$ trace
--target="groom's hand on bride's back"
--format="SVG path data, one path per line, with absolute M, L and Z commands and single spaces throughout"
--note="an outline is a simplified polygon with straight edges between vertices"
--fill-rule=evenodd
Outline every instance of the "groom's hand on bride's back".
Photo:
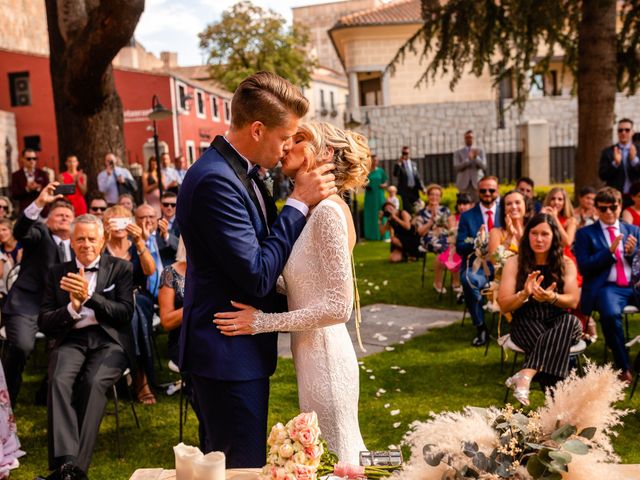
M 335 185 L 335 176 L 331 172 L 336 166 L 332 163 L 322 164 L 314 169 L 307 171 L 306 165 L 309 160 L 305 160 L 305 162 L 299 170 L 295 178 L 295 187 L 290 197 L 306 204 L 307 206 L 312 207 L 331 195 L 337 193 L 337 189 Z

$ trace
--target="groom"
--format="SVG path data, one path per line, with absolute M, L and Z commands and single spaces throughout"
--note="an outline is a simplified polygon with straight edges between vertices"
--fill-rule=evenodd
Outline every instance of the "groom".
M 237 88 L 231 103 L 232 120 L 227 136 L 217 136 L 209 148 L 187 172 L 179 193 L 177 219 L 186 246 L 188 262 L 180 343 L 180 368 L 191 375 L 193 388 L 207 440 L 206 451 L 218 450 L 225 453 L 228 468 L 261 467 L 266 463 L 266 449 L 269 378 L 275 371 L 277 356 L 277 334 L 227 337 L 219 333 L 213 321 L 214 313 L 228 310 L 236 302 L 253 305 L 265 312 L 283 311 L 287 307 L 275 292 L 275 284 L 305 223 L 308 209 L 336 191 L 331 163 L 308 172 L 303 167 L 295 179 L 295 188 L 279 215 L 271 196 L 257 174 L 260 167 L 271 169 L 284 157 L 290 148 L 300 120 L 308 111 L 308 102 L 293 84 L 272 73 L 260 72 L 245 79 Z

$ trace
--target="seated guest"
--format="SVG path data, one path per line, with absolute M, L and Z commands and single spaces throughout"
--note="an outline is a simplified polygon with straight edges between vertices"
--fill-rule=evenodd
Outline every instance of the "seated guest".
M 496 265 L 496 260 L 493 255 L 501 244 L 505 250 L 517 254 L 526 223 L 530 214 L 527 210 L 527 198 L 518 190 L 512 190 L 504 195 L 501 200 L 500 216 L 502 227 L 494 227 L 489 236 L 489 241 L 488 250 L 491 261 Z
M 47 173 L 36 166 L 38 158 L 36 151 L 30 148 L 25 148 L 22 153 L 22 158 L 21 160 L 22 168 L 12 173 L 11 182 L 11 195 L 14 201 L 18 201 L 18 209 L 21 212 L 38 197 L 43 188 L 50 183 Z
M 563 244 L 565 248 L 565 255 L 572 257 L 571 248 L 575 239 L 576 223 L 574 216 L 573 208 L 566 192 L 562 187 L 555 187 L 549 191 L 545 199 L 541 212 L 553 216 L 556 220 L 558 224 L 558 230 Z
M 135 211 L 136 205 L 135 200 L 132 194 L 126 193 L 119 195 L 117 204 L 126 208 L 131 212 Z
M 12 231 L 13 225 L 8 218 L 0 219 L 0 295 L 5 296 L 8 292 L 7 278 L 10 272 L 16 265 L 20 263 L 22 256 L 22 246 L 15 238 Z
M 74 193 L 65 197 L 73 206 L 76 215 L 81 215 L 87 213 L 87 206 L 84 195 L 86 195 L 88 186 L 86 174 L 79 169 L 79 162 L 76 155 L 68 155 L 65 162 L 67 169 L 67 171 L 61 173 L 59 177 L 59 182 L 62 184 L 68 184 L 75 185 L 76 189 Z
M 578 195 L 578 207 L 574 211 L 574 215 L 577 225 L 577 229 L 593 224 L 599 219 L 594 204 L 596 192 L 595 188 L 588 186 L 586 186 L 581 188 Z
M 173 192 L 167 191 L 163 193 L 161 200 L 161 217 L 158 222 L 158 226 L 167 242 L 174 246 L 175 251 L 177 252 L 177 246 L 180 235 L 179 227 L 175 216 L 177 200 L 177 195 Z M 169 235 L 173 235 L 170 241 L 169 239 Z M 167 258 L 169 264 L 171 259 Z
M 132 268 L 130 264 L 120 259 L 100 254 L 104 241 L 103 222 L 92 214 L 76 217 L 71 226 L 71 247 L 76 255 L 74 260 L 52 267 L 48 272 L 38 324 L 42 332 L 56 339 L 49 358 L 48 429 L 49 468 L 55 472 L 48 478 L 63 479 L 85 479 L 107 401 L 106 392 L 116 383 L 131 360 L 130 325 L 133 307 Z
M 104 214 L 103 221 L 106 234 L 105 255 L 112 256 L 126 261 L 132 264 L 135 301 L 135 308 L 131 323 L 133 344 L 138 368 L 134 377 L 134 388 L 141 403 L 146 404 L 153 404 L 157 401 L 149 386 L 147 376 L 152 374 L 153 368 L 151 357 L 151 331 L 153 315 L 153 300 L 147 290 L 147 277 L 155 273 L 156 267 L 152 256 L 145 244 L 145 238 L 150 234 L 133 221 L 132 213 L 124 207 L 118 205 L 109 208 Z
M 53 182 L 43 189 L 37 199 L 24 210 L 16 222 L 13 233 L 15 237 L 23 245 L 23 253 L 19 275 L 9 293 L 2 309 L 2 319 L 6 328 L 7 344 L 4 350 L 3 362 L 9 393 L 13 406 L 16 406 L 22 379 L 22 374 L 27 359 L 35 346 L 35 337 L 38 330 L 37 321 L 44 288 L 45 275 L 52 265 L 72 260 L 72 254 L 69 243 L 70 227 L 74 214 L 71 204 L 61 199 L 62 195 L 53 195 L 58 182 Z M 41 213 L 46 206 L 50 206 L 45 224 L 38 220 Z
M 579 269 L 583 277 L 583 284 L 581 296 L 581 309 L 587 316 L 594 310 L 600 312 L 600 320 L 606 343 L 612 352 L 616 368 L 621 370 L 620 379 L 630 383 L 632 378 L 629 356 L 625 346 L 625 338 L 622 326 L 622 311 L 626 305 L 639 306 L 631 284 L 631 265 L 638 250 L 639 227 L 618 221 L 622 205 L 622 199 L 619 191 L 611 187 L 606 187 L 598 191 L 595 201 L 599 214 L 599 221 L 578 231 L 574 247 Z
M 640 226 L 640 182 L 636 182 L 631 185 L 629 192 L 629 196 L 633 204 L 628 207 L 623 211 L 622 216 L 622 220 L 628 223 L 633 225 Z
M 101 192 L 96 191 L 91 194 L 89 198 L 89 202 L 88 207 L 89 213 L 102 219 L 104 213 L 108 207 L 107 201 L 104 196 Z
M 498 300 L 502 313 L 512 313 L 511 340 L 525 351 L 526 356 L 522 370 L 506 380 L 506 385 L 514 390 L 514 397 L 524 405 L 529 405 L 529 392 L 531 379 L 538 373 L 544 388 L 551 386 L 568 375 L 570 347 L 581 338 L 582 328 L 578 319 L 566 311 L 578 305 L 579 291 L 576 280 L 576 266 L 572 260 L 563 255 L 563 246 L 554 217 L 541 212 L 527 223 L 521 241 L 518 255 L 507 260 L 500 284 Z
M 417 232 L 421 239 L 422 246 L 426 251 L 438 254 L 442 253 L 447 247 L 447 230 L 453 227 L 454 220 L 448 207 L 440 204 L 443 191 L 441 186 L 434 184 L 427 186 L 428 205 L 418 211 L 414 220 Z M 443 284 L 443 266 L 437 259 L 434 263 L 435 275 L 433 288 L 439 293 L 446 293 L 446 289 Z
M 135 213 L 136 223 L 142 228 L 145 233 L 146 245 L 155 261 L 156 271 L 148 280 L 148 290 L 156 300 L 159 288 L 160 275 L 165 265 L 173 264 L 177 250 L 178 240 L 179 236 L 174 233 L 170 230 L 168 220 L 164 219 L 158 220 L 155 209 L 147 204 L 142 204 L 136 209 Z M 175 209 L 172 205 L 164 207 L 165 211 L 173 213 Z M 176 201 L 174 196 L 172 201 L 168 197 L 165 203 L 172 204 Z M 173 231 L 175 232 L 178 226 L 174 223 Z M 175 220 L 175 213 L 172 219 Z
M 542 205 L 539 200 L 536 199 L 534 189 L 535 185 L 533 180 L 529 177 L 522 177 L 516 181 L 516 190 L 520 191 L 524 195 L 528 202 L 532 202 L 533 213 L 539 213 L 542 207 Z
M 168 337 L 168 357 L 177 365 L 178 363 L 178 345 L 179 341 L 180 327 L 182 320 L 182 308 L 184 297 L 184 285 L 186 273 L 186 251 L 182 239 L 180 238 L 175 262 L 164 268 L 161 277 L 161 285 L 158 297 L 161 324 L 165 330 L 169 332 Z
M 25 452 L 20 449 L 20 442 L 17 435 L 17 428 L 10 401 L 6 396 L 7 389 L 4 371 L 0 363 L 0 395 L 4 395 L 5 398 L 0 402 L 0 479 L 6 479 L 10 477 L 10 471 L 18 468 L 20 464 L 18 458 L 24 456 Z
M 13 213 L 12 202 L 8 197 L 0 195 L 0 219 L 11 219 Z
M 393 185 L 389 185 L 387 188 L 388 196 L 387 201 L 390 202 L 398 211 L 400 208 L 400 200 L 397 195 L 397 191 L 398 193 L 397 187 Z
M 477 329 L 477 334 L 472 342 L 472 346 L 481 346 L 487 343 L 489 335 L 484 320 L 483 300 L 481 292 L 492 278 L 492 270 L 487 265 L 488 275 L 483 266 L 477 269 L 473 266 L 476 256 L 474 241 L 482 229 L 488 237 L 494 227 L 502 227 L 501 220 L 498 214 L 498 179 L 494 176 L 486 176 L 479 181 L 478 188 L 479 203 L 474 207 L 461 215 L 456 240 L 456 250 L 462 258 L 461 277 L 465 300 L 473 322 Z
M 391 251 L 389 259 L 390 263 L 397 263 L 409 259 L 414 259 L 418 257 L 420 239 L 414 227 L 411 222 L 411 215 L 405 210 L 400 211 L 394 207 L 392 203 L 387 201 L 383 206 L 379 216 L 379 224 L 381 236 L 388 231 L 391 237 Z M 383 218 L 387 219 L 386 223 L 383 223 Z

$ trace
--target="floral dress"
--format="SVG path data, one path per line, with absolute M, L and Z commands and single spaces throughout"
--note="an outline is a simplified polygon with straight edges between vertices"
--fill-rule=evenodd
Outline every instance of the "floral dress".
M 428 252 L 441 253 L 447 249 L 448 243 L 448 218 L 451 214 L 448 207 L 440 205 L 437 211 L 437 215 L 434 223 L 430 229 L 421 239 L 421 244 Z M 432 217 L 432 213 L 428 206 L 419 211 L 416 218 L 417 226 L 423 225 L 429 222 Z
M 4 479 L 9 477 L 10 470 L 17 468 L 20 465 L 18 459 L 26 453 L 20 449 L 20 443 L 17 434 L 16 422 L 13 414 L 7 389 L 3 367 L 0 365 L 0 442 L 1 447 L 0 456 L 0 479 Z

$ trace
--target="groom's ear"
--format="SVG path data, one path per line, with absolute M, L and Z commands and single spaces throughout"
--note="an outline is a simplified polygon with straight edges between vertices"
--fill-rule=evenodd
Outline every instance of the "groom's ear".
M 265 134 L 266 126 L 260 121 L 255 121 L 251 123 L 250 128 L 250 133 L 252 138 L 257 142 L 261 140 L 264 136 Z

